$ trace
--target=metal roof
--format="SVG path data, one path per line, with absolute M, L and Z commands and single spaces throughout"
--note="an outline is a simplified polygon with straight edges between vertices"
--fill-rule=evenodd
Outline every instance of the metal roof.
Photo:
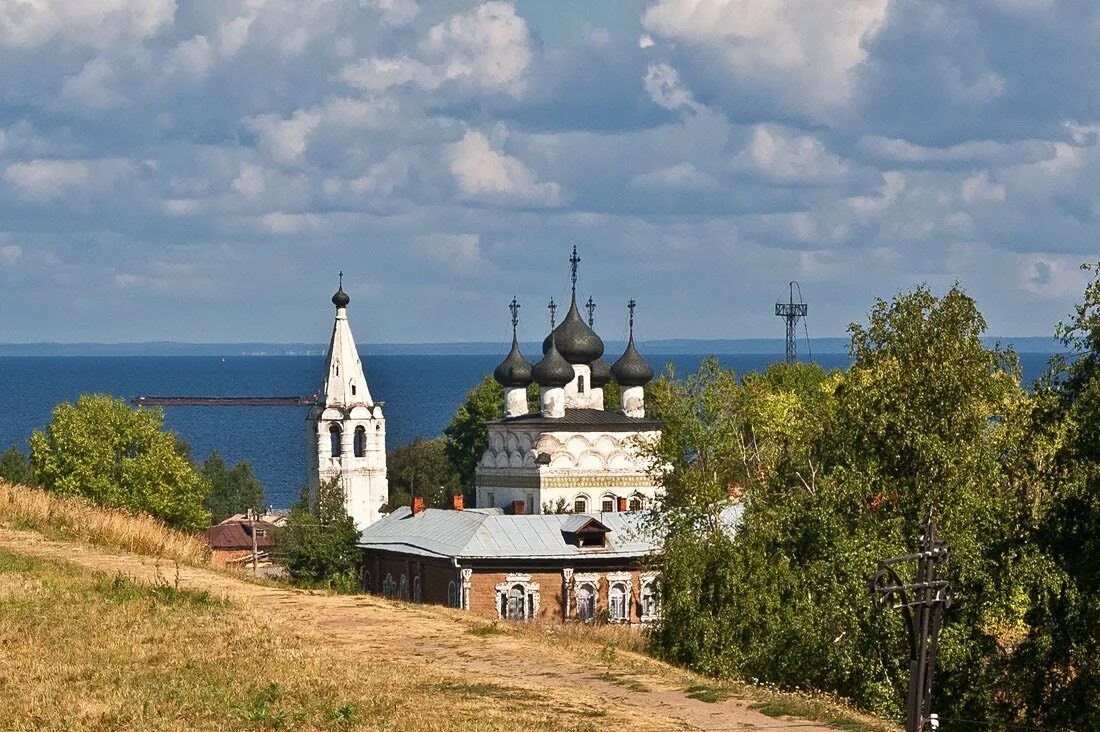
M 427 509 L 413 517 L 408 507 L 401 507 L 366 528 L 360 536 L 359 546 L 427 556 L 476 559 L 531 558 L 555 559 L 588 556 L 611 557 L 635 557 L 649 554 L 658 548 L 658 542 L 646 525 L 647 511 L 582 514 L 507 515 L 496 511 Z M 566 542 L 562 531 L 573 531 L 592 518 L 609 529 L 604 547 L 579 547 Z M 733 506 L 722 511 L 732 529 L 741 514 L 741 506 Z

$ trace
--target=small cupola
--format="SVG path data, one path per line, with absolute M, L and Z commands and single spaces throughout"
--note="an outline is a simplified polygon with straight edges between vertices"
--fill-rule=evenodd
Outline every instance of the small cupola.
M 337 291 L 331 298 L 332 303 L 339 309 L 346 308 L 350 302 L 350 296 L 342 289 L 342 270 L 339 274 L 339 286 Z
M 496 367 L 493 373 L 494 378 L 498 383 L 507 388 L 526 388 L 532 381 L 533 366 L 520 352 L 517 333 L 519 304 L 514 296 L 509 306 L 512 313 L 512 320 L 513 336 L 511 348 L 504 360 Z
M 624 353 L 611 367 L 611 372 L 617 382 L 623 387 L 642 387 L 653 379 L 654 371 L 636 349 L 633 330 L 634 326 L 634 312 L 636 304 L 632 298 L 628 303 L 630 332 L 628 344 Z
M 550 344 L 545 356 L 532 368 L 532 376 L 535 382 L 545 389 L 561 389 L 571 382 L 574 376 L 573 366 L 561 355 L 556 345 L 556 336 L 552 328 L 549 338 Z M 549 306 L 551 313 L 551 325 L 553 326 L 554 313 L 556 306 L 552 299 Z

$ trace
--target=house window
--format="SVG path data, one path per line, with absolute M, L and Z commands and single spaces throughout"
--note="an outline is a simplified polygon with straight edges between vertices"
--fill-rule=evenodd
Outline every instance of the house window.
M 333 457 L 337 457 L 341 456 L 341 439 L 342 433 L 340 427 L 335 424 L 331 425 L 329 430 L 330 434 L 330 452 Z
M 450 581 L 448 585 L 448 606 L 454 608 L 459 608 L 459 600 L 458 587 L 455 581 Z
M 351 388 L 351 392 L 354 397 L 356 394 L 357 389 L 355 385 L 352 385 Z
M 421 578 L 420 576 L 416 576 L 413 581 L 412 601 L 419 603 L 422 599 L 422 589 Z
M 354 457 L 363 457 L 365 453 L 365 438 L 366 431 L 364 426 L 360 425 L 355 428 L 354 437 Z
M 363 591 L 368 593 L 372 591 L 371 578 L 370 571 L 364 570 L 363 574 L 363 578 L 362 585 Z
M 397 593 L 398 599 L 407 601 L 409 598 L 409 590 L 408 581 L 406 575 L 402 574 L 399 580 Z
M 508 574 L 504 583 L 496 584 L 498 616 L 503 619 L 514 620 L 525 620 L 537 617 L 539 613 L 540 600 L 539 583 L 530 581 L 530 575 L 524 574 Z
M 614 496 L 604 496 L 601 501 L 601 511 L 607 513 L 614 512 L 616 502 Z
M 382 584 L 383 596 L 389 599 L 395 598 L 397 589 L 397 585 L 393 579 L 391 574 L 387 573 Z
M 659 612 L 656 591 L 654 582 L 650 581 L 642 585 L 641 592 L 641 620 L 646 621 L 657 619 Z
M 609 591 L 609 615 L 611 620 L 621 622 L 627 620 L 627 590 L 624 584 L 616 583 L 610 586 Z
M 641 496 L 635 495 L 629 499 L 629 511 L 638 511 L 642 510 L 643 506 L 643 501 Z
M 588 500 L 586 496 L 579 496 L 574 499 L 573 510 L 575 514 L 585 514 L 588 510 Z
M 577 618 L 586 621 L 594 619 L 596 614 L 597 589 L 594 583 L 585 582 L 578 585 L 576 592 L 577 610 Z

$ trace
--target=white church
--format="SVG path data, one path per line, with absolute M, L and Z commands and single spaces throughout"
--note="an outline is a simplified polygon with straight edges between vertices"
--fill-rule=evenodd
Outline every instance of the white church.
M 653 377 L 653 369 L 638 352 L 633 338 L 635 301 L 628 303 L 630 338 L 623 355 L 610 366 L 603 360 L 604 343 L 593 329 L 594 302 L 589 298 L 587 324 L 579 313 L 576 294 L 578 257 L 575 246 L 570 258 L 572 286 L 571 306 L 560 324 L 555 324 L 556 305 L 550 301 L 550 331 L 542 344 L 543 357 L 533 365 L 520 353 L 517 334 L 519 304 L 513 299 L 511 306 L 513 331 L 511 350 L 493 375 L 504 388 L 504 417 L 488 424 L 489 442 L 475 473 L 475 508 L 513 514 L 569 513 L 593 515 L 641 510 L 650 507 L 662 488 L 654 482 L 637 448 L 644 442 L 659 440 L 662 424 L 645 416 L 644 387 Z M 388 497 L 384 416 L 381 405 L 372 399 L 348 320 L 349 298 L 341 283 L 332 300 L 336 310 L 323 387 L 308 417 L 310 440 L 310 486 L 314 491 L 321 482 L 338 477 L 344 490 L 348 512 L 361 530 L 377 522 Z M 604 389 L 614 378 L 621 390 L 622 411 L 611 412 L 604 409 Z M 529 411 L 526 390 L 534 383 L 540 391 L 539 411 Z

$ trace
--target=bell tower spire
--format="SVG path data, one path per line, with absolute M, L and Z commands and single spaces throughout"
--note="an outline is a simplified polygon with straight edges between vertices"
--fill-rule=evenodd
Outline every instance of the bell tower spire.
M 373 401 L 350 327 L 347 312 L 351 297 L 343 290 L 341 270 L 337 292 L 330 298 L 336 310 L 325 366 L 323 385 L 308 419 L 311 437 L 309 485 L 314 492 L 323 481 L 338 480 L 344 492 L 347 511 L 361 530 L 379 518 L 378 510 L 388 498 L 385 443 L 385 421 L 380 404 Z

